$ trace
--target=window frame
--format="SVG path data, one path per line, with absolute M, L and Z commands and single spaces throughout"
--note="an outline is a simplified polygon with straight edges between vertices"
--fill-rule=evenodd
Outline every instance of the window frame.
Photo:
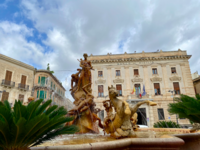
M 98 77 L 103 77 L 103 71 L 98 71 Z
M 157 108 L 158 118 L 158 120 L 165 120 L 165 116 L 164 109 L 162 108 Z M 163 112 L 163 116 L 160 116 L 164 118 L 162 119 L 160 119 L 159 115 L 160 117 L 159 110 L 162 110 Z M 160 113 L 161 113 L 161 112 L 160 111 Z
M 98 97 L 104 97 L 104 87 L 103 85 L 98 85 Z M 103 92 L 99 92 L 99 87 L 102 87 L 102 90 Z
M 122 96 L 122 88 L 122 84 L 116 84 L 116 90 L 118 91 L 118 96 Z M 121 86 L 121 90 L 120 90 L 118 90 L 117 89 L 117 85 L 120 85 Z M 121 95 L 120 92 L 120 91 L 121 91 Z
M 177 73 L 176 68 L 177 67 L 171 67 L 171 74 L 176 74 Z M 176 72 L 173 72 L 173 68 L 175 71 Z
M 179 82 L 173 82 L 174 94 L 176 95 L 180 95 L 181 93 L 180 89 L 180 85 Z M 178 83 L 179 90 L 175 90 L 174 83 Z M 178 91 L 179 91 L 179 93 L 175 92 Z
M 154 92 L 155 96 L 157 96 L 161 95 L 161 92 L 160 83 L 153 83 L 154 88 Z M 159 92 L 158 92 L 158 88 L 155 88 L 155 84 L 159 84 Z M 156 94 L 155 89 L 157 90 L 157 93 L 160 93 L 158 94 Z
M 139 74 L 139 69 L 134 69 L 133 70 L 134 76 L 140 75 Z M 137 70 L 137 74 L 135 74 L 135 71 Z
M 115 73 L 116 76 L 121 76 L 121 71 L 120 70 L 116 70 Z
M 152 68 L 152 74 L 159 74 L 158 73 L 158 72 L 157 68 Z M 156 69 L 156 73 L 155 72 Z

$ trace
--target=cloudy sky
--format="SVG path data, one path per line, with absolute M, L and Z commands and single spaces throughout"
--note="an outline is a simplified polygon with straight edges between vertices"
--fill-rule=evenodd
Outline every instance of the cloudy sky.
M 50 68 L 55 71 L 55 75 L 60 79 L 67 90 L 69 90 L 70 75 L 74 73 L 79 64 L 76 58 L 81 58 L 83 53 L 97 55 L 110 53 L 115 54 L 127 52 L 154 52 L 158 49 L 165 51 L 169 51 L 181 49 L 186 50 L 188 54 L 193 56 L 190 60 L 191 72 L 200 71 L 200 0 L 0 0 L 0 53 L 29 64 L 39 69 L 46 68 L 47 63 L 50 63 Z M 69 91 L 65 95 L 69 98 Z

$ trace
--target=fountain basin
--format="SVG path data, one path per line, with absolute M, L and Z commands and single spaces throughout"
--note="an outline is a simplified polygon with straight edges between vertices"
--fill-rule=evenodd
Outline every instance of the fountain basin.
M 179 150 L 179 149 L 183 144 L 184 146 L 184 141 L 181 139 L 176 137 L 170 136 L 166 137 L 168 138 L 155 138 L 157 139 L 151 138 L 131 138 L 121 139 L 113 141 L 104 142 L 92 143 L 87 144 L 71 145 L 50 146 L 40 147 L 36 147 L 30 149 L 34 150 L 101 150 L 112 150 L 110 149 L 119 150 Z

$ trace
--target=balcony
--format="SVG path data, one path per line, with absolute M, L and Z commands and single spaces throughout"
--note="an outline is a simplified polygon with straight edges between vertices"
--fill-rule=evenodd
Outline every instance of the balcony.
M 3 79 L 1 85 L 3 86 L 12 87 L 10 88 L 15 87 L 15 82 L 10 81 Z
M 18 85 L 18 89 L 25 90 L 29 90 L 29 85 L 27 85 L 19 83 Z

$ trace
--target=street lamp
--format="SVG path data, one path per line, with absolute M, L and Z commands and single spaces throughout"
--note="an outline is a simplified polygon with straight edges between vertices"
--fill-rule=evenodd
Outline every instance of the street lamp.
M 171 96 L 173 99 L 173 104 L 174 102 L 174 97 L 173 93 L 175 93 L 175 90 L 168 90 L 170 91 L 167 91 L 172 93 L 172 96 Z M 178 118 L 176 113 L 176 121 L 178 125 Z

